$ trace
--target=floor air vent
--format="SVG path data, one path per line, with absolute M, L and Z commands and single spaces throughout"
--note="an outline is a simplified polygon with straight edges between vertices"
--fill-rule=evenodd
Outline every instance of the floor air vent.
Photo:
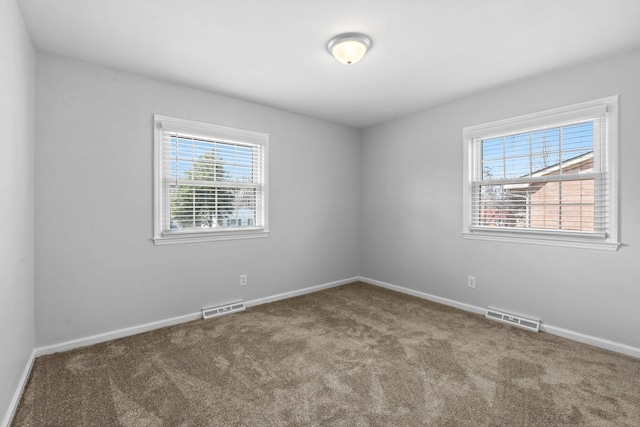
M 242 311 L 246 309 L 244 302 L 236 302 L 234 303 L 216 307 L 204 308 L 202 309 L 202 313 L 203 319 L 206 319 L 232 313 L 238 311 Z
M 504 323 L 520 327 L 525 329 L 530 330 L 537 332 L 539 331 L 540 324 L 540 320 L 534 320 L 511 314 L 500 311 L 495 309 L 489 308 L 486 313 L 485 317 Z

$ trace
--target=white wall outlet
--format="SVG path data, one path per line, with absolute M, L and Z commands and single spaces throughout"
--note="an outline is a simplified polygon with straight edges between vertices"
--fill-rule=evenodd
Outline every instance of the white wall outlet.
M 247 284 L 247 274 L 241 274 L 240 277 L 240 286 L 246 286 Z
M 471 288 L 475 288 L 476 286 L 476 280 L 475 276 L 468 276 L 468 287 Z

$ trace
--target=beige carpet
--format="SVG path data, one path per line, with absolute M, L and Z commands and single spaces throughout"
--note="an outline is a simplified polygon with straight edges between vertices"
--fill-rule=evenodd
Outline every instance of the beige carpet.
M 232 315 L 193 322 L 37 359 L 14 421 L 14 426 L 419 426 L 640 426 L 640 360 L 587 346 L 544 333 L 537 334 L 494 322 L 479 316 L 365 284 L 357 283 L 257 307 Z

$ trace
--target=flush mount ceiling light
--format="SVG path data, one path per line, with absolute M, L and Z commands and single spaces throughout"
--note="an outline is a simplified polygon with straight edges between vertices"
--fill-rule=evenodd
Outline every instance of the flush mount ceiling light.
M 360 60 L 371 46 L 371 40 L 367 37 L 358 33 L 343 33 L 331 39 L 328 44 L 328 51 L 340 62 L 347 65 L 354 64 Z

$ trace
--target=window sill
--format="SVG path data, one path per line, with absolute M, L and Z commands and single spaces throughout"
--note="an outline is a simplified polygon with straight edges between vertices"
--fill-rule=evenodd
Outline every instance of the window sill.
M 208 242 L 212 241 L 233 240 L 238 240 L 260 238 L 264 238 L 269 237 L 269 231 L 261 230 L 240 230 L 236 231 L 213 232 L 205 233 L 200 232 L 194 233 L 168 233 L 162 236 L 153 238 L 153 242 L 156 246 L 161 245 L 166 245 L 188 243 Z
M 472 232 L 463 232 L 462 235 L 465 239 L 515 243 L 576 248 L 610 251 L 617 251 L 620 245 L 619 243 L 615 242 L 587 240 L 588 239 L 574 239 L 555 236 L 535 235 L 522 235 L 513 233 L 499 232 L 483 232 L 476 231 Z

